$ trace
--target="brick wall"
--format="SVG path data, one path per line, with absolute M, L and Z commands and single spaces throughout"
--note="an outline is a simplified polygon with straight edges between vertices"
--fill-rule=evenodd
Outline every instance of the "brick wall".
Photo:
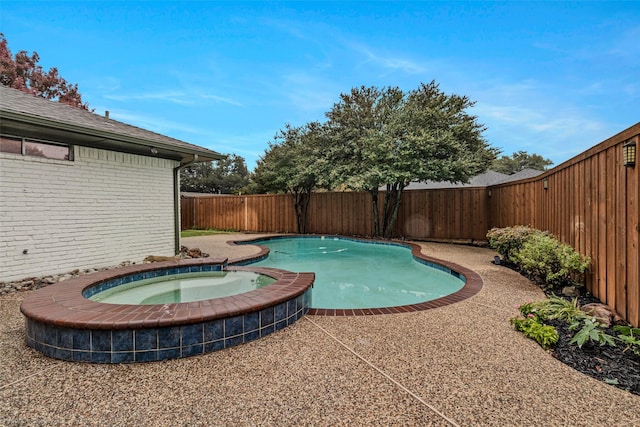
M 32 276 L 60 273 L 75 269 L 115 265 L 125 260 L 140 262 L 148 255 L 174 255 L 173 168 L 178 165 L 175 161 L 74 146 L 74 161 L 63 161 L 0 153 L 0 281 L 10 281 Z

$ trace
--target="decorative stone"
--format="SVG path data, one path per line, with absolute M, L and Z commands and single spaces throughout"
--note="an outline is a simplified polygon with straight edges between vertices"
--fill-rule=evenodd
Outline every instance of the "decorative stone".
M 166 261 L 171 261 L 176 260 L 181 258 L 178 256 L 171 257 L 167 256 L 149 255 L 144 260 L 145 263 L 152 263 Z
M 624 320 L 610 307 L 604 304 L 596 303 L 589 303 L 591 304 L 586 304 L 580 307 L 580 309 L 589 315 L 593 317 L 606 328 L 610 327 L 612 323 L 616 324 L 621 322 L 624 323 Z
M 18 291 L 34 290 L 73 278 L 87 274 L 93 273 L 99 271 L 104 271 L 128 266 L 137 264 L 127 259 L 116 266 L 82 269 L 75 269 L 67 273 L 37 277 L 30 277 L 15 281 L 9 282 L 0 282 L 0 295 Z M 200 258 L 209 257 L 209 254 L 203 252 L 198 248 L 190 249 L 182 245 L 180 254 L 173 257 L 149 256 L 155 261 L 149 261 L 145 259 L 145 262 L 155 262 L 167 260 L 177 260 L 183 258 Z
M 189 257 L 194 258 L 201 258 L 202 256 L 202 251 L 198 248 L 192 248 L 194 249 L 189 249 L 187 253 Z

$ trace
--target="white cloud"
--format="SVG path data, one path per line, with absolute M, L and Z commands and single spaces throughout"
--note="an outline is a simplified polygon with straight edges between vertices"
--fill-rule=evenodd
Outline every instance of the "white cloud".
M 286 89 L 284 95 L 295 108 L 295 110 L 302 110 L 308 112 L 325 112 L 329 110 L 339 94 L 339 89 L 335 83 L 313 73 L 294 71 L 283 76 L 284 81 L 283 85 Z
M 207 141 L 189 141 L 194 143 L 211 149 L 221 153 L 228 154 L 232 153 L 242 156 L 245 160 L 247 167 L 251 170 L 255 168 L 257 159 L 264 154 L 264 150 L 268 147 L 268 142 L 274 137 L 274 132 L 270 130 L 251 132 L 250 134 L 223 134 L 211 133 L 207 135 Z
M 197 95 L 199 96 L 199 97 L 206 100 L 210 100 L 236 106 L 243 107 L 244 105 L 240 102 L 236 101 L 232 99 L 219 96 L 210 94 L 206 94 L 202 93 Z
M 158 100 L 184 105 L 189 105 L 194 103 L 193 100 L 188 97 L 186 93 L 179 91 L 162 91 L 158 92 L 153 92 L 133 94 L 105 94 L 104 97 L 111 100 L 120 101 L 145 100 Z
M 177 133 L 184 133 L 196 135 L 207 135 L 209 130 L 186 125 L 183 123 L 168 120 L 164 117 L 147 115 L 136 113 L 127 110 L 115 109 L 111 109 L 110 115 L 113 119 L 127 123 L 141 128 L 173 137 L 179 139 L 185 139 L 181 137 Z
M 345 45 L 355 52 L 366 59 L 367 62 L 376 64 L 384 69 L 394 71 L 400 71 L 409 74 L 421 74 L 427 72 L 427 67 L 413 60 L 395 55 L 392 55 L 376 52 L 371 48 L 365 44 L 353 42 L 346 42 Z
M 582 103 L 583 97 L 571 97 L 565 96 L 569 89 L 560 90 L 548 83 L 529 79 L 515 82 L 494 80 L 476 82 L 476 90 L 471 97 L 478 101 L 471 113 L 479 117 L 479 121 L 487 126 L 486 136 L 490 143 L 503 149 L 505 155 L 516 151 L 523 150 L 550 158 L 558 164 L 600 142 L 610 136 L 612 125 L 599 115 L 597 111 Z M 597 92 L 598 86 L 595 82 L 593 86 L 589 91 Z
M 208 100 L 236 106 L 243 106 L 243 104 L 230 98 L 224 97 L 209 93 L 201 92 L 194 88 L 179 90 L 173 90 L 154 92 L 131 94 L 108 94 L 102 95 L 107 99 L 124 102 L 131 101 L 144 101 L 149 100 L 156 101 L 163 101 L 181 105 L 195 105 L 200 100 Z

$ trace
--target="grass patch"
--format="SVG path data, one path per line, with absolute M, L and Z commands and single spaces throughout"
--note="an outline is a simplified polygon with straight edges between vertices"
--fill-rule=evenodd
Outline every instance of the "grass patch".
M 195 229 L 185 230 L 181 231 L 181 238 L 192 237 L 203 236 L 223 234 L 229 234 L 235 232 L 235 230 L 229 230 L 209 229 L 205 230 Z

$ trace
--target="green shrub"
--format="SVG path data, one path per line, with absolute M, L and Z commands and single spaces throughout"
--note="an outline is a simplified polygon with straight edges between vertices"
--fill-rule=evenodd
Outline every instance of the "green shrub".
M 570 342 L 571 344 L 576 343 L 580 349 L 587 341 L 592 342 L 596 342 L 601 346 L 606 344 L 610 346 L 615 346 L 614 337 L 605 333 L 602 328 L 602 325 L 592 317 L 589 317 L 582 319 L 582 328 L 574 336 Z M 580 325 L 580 321 L 576 320 L 570 325 L 570 330 L 576 330 Z
M 516 227 L 496 228 L 491 229 L 487 234 L 490 247 L 498 252 L 502 256 L 504 260 L 511 263 L 515 262 L 514 257 L 516 253 L 520 251 L 525 242 L 533 235 L 542 234 L 546 235 L 546 233 L 527 226 L 514 226 Z
M 518 307 L 521 314 L 527 318 L 531 313 L 540 322 L 547 320 L 561 320 L 570 323 L 577 319 L 587 318 L 587 314 L 580 310 L 577 298 L 569 301 L 554 295 L 545 300 L 524 304 Z
M 559 336 L 557 332 L 553 326 L 544 325 L 536 320 L 535 317 L 528 317 L 524 318 L 512 318 L 510 320 L 516 331 L 522 332 L 525 336 L 538 342 L 542 347 L 546 349 L 557 343 Z
M 623 326 L 617 325 L 613 327 L 615 331 L 620 333 L 617 338 L 619 341 L 623 342 L 626 346 L 625 351 L 631 349 L 634 354 L 640 357 L 640 328 L 634 328 L 630 326 Z
M 522 271 L 541 282 L 545 282 L 550 285 L 561 285 L 573 281 L 581 281 L 582 275 L 590 263 L 590 259 L 581 255 L 570 246 L 562 243 L 547 234 L 532 234 L 523 244 L 520 250 L 513 255 L 513 259 Z

